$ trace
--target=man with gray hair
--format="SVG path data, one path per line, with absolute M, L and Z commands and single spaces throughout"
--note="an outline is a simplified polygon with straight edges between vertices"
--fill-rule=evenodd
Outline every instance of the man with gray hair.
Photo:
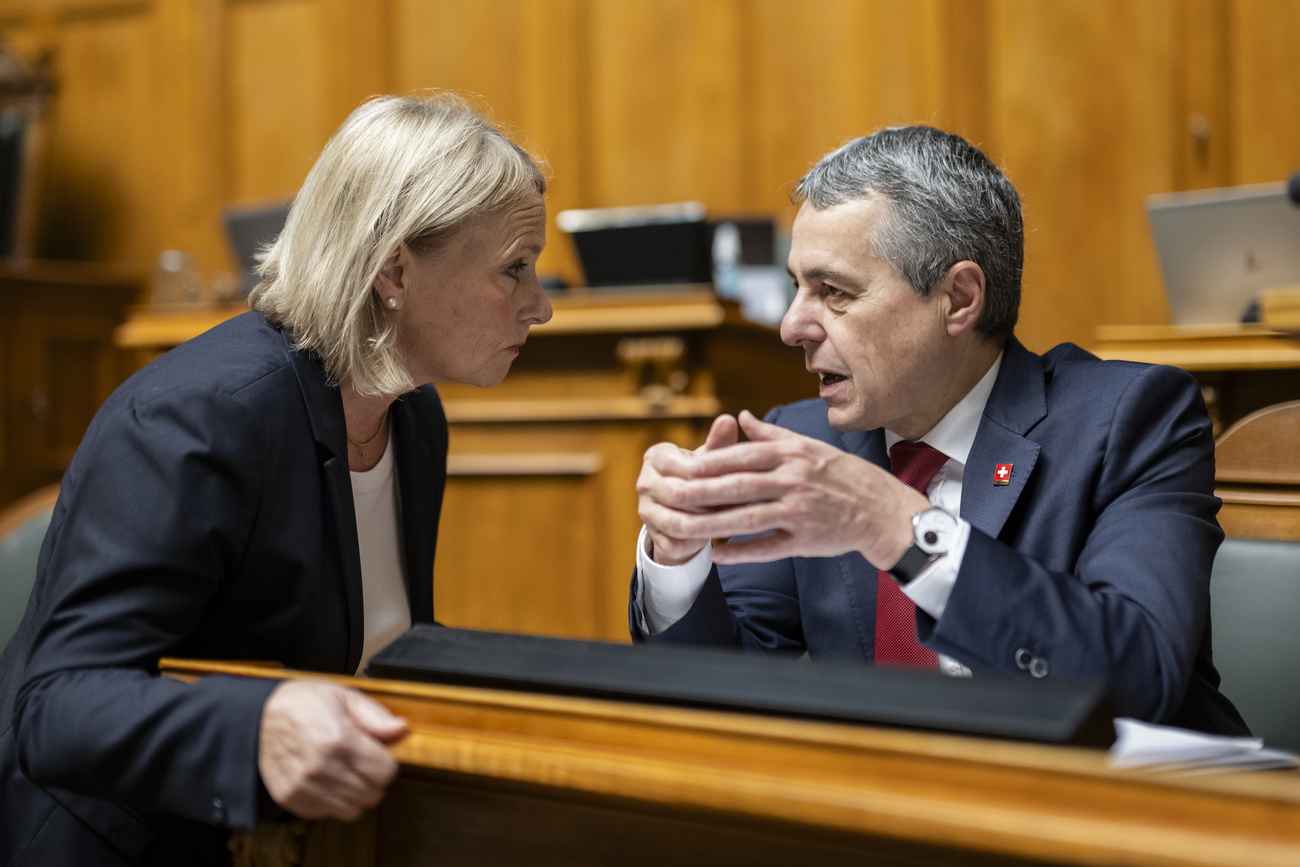
M 1247 733 L 1242 717 L 1221 693 L 1211 659 L 1208 585 L 1213 556 L 1220 542 L 1210 422 L 1193 378 L 1174 368 L 1101 361 L 1070 343 L 1035 356 L 1015 339 L 1024 236 L 1019 196 L 1005 176 L 979 151 L 954 134 L 919 126 L 881 130 L 829 153 L 799 183 L 789 268 L 798 292 L 780 327 L 784 342 L 804 348 L 807 369 L 820 378 L 820 399 L 777 408 L 762 422 L 747 412 L 716 419 L 703 446 L 692 452 L 664 442 L 647 451 L 638 487 L 643 522 L 630 610 L 633 639 L 658 643 L 723 645 L 944 671 L 965 677 L 998 670 L 1027 678 L 1102 679 L 1113 691 L 1117 714 L 1212 732 Z

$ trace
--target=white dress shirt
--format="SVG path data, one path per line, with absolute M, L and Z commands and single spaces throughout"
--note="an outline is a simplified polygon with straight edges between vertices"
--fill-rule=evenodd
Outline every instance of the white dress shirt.
M 965 466 L 988 399 L 999 371 L 1002 358 L 1000 353 L 992 366 L 964 398 L 945 415 L 935 427 L 919 439 L 949 457 L 928 486 L 926 493 L 932 505 L 958 517 L 958 527 L 948 552 L 934 561 L 902 590 L 918 607 L 937 620 L 942 616 L 962 563 L 970 533 L 970 523 L 960 517 L 961 496 Z M 643 526 L 637 548 L 638 600 L 642 615 L 641 627 L 648 635 L 662 632 L 686 614 L 694 603 L 711 570 L 711 542 L 691 560 L 678 566 L 666 566 L 655 562 L 648 554 L 649 538 Z M 939 671 L 951 675 L 970 676 L 970 671 L 955 660 L 939 655 Z M 886 452 L 904 438 L 886 429 L 884 433 Z

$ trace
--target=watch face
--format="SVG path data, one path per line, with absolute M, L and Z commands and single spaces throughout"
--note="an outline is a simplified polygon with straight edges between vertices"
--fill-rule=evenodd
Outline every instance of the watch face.
M 952 536 L 957 527 L 957 519 L 940 509 L 932 508 L 917 514 L 914 519 L 914 535 L 916 546 L 926 553 L 932 555 L 946 554 L 951 544 Z

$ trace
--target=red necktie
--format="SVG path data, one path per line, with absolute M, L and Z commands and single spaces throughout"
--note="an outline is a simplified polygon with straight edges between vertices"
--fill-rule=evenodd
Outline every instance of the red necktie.
M 875 633 L 875 661 L 877 665 L 937 670 L 937 655 L 919 644 L 916 636 L 915 619 L 915 605 L 886 571 L 881 570 L 878 575 Z M 891 472 L 903 482 L 924 495 L 933 478 L 948 460 L 947 456 L 930 446 L 921 442 L 899 441 L 890 450 Z

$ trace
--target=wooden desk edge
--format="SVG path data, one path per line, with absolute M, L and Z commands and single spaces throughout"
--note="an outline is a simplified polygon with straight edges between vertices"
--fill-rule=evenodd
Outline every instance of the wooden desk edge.
M 1300 777 L 1294 773 L 1185 777 L 1111 769 L 1099 751 L 687 709 L 449 686 L 276 671 L 246 665 L 163 660 L 164 672 L 189 680 L 208 674 L 326 680 L 358 688 L 411 721 L 412 734 L 393 750 L 402 763 L 439 772 L 470 775 L 579 793 L 873 836 L 1076 864 L 1300 864 Z
M 598 291 L 551 296 L 556 316 L 549 322 L 532 328 L 533 336 L 616 332 L 641 332 L 706 330 L 724 324 L 746 324 L 739 315 L 737 304 L 720 300 L 708 289 L 696 287 L 690 291 L 657 293 L 646 291 L 622 293 Z M 249 309 L 245 303 L 234 302 L 226 305 L 140 305 L 131 311 L 126 322 L 115 331 L 115 342 L 120 348 L 162 350 L 173 347 Z

